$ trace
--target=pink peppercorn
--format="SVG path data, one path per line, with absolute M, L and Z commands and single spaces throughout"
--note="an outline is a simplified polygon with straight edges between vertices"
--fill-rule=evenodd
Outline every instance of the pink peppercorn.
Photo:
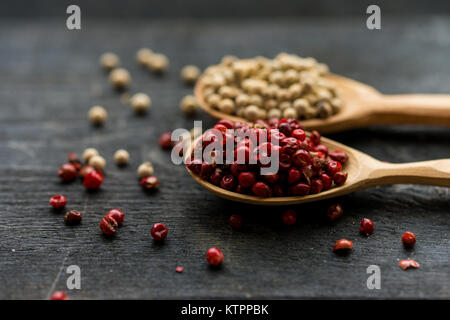
M 164 224 L 160 223 L 155 223 L 151 229 L 151 235 L 155 240 L 160 241 L 164 240 L 167 237 L 168 231 L 167 227 Z
M 306 139 L 306 135 L 305 131 L 304 131 L 301 129 L 297 129 L 292 132 L 292 137 L 293 137 L 300 141 L 304 141 Z
M 177 273 L 182 273 L 184 271 L 184 267 L 182 266 L 177 266 L 176 269 L 175 269 Z
M 243 219 L 241 215 L 236 214 L 232 214 L 229 219 L 229 223 L 231 227 L 235 229 L 239 229 L 242 228 L 243 224 Z
M 273 196 L 272 195 L 272 191 L 271 189 L 266 183 L 262 182 L 256 182 L 252 187 L 252 191 L 256 196 L 260 197 L 264 197 L 264 198 Z
M 311 180 L 311 185 L 310 190 L 311 194 L 316 194 L 321 192 L 323 188 L 323 184 L 322 180 L 318 179 L 319 178 L 315 178 Z
M 144 189 L 148 191 L 154 191 L 158 189 L 159 187 L 159 181 L 157 177 L 153 176 L 148 176 L 150 177 L 146 177 L 142 178 L 140 183 L 143 188 Z
M 241 172 L 238 177 L 239 184 L 243 187 L 246 188 L 251 187 L 256 181 L 256 175 L 255 173 L 250 171 L 251 172 Z
M 223 176 L 221 180 L 220 185 L 223 189 L 229 190 L 233 190 L 236 184 L 236 180 L 234 176 L 230 174 Z
M 211 266 L 215 266 L 216 267 L 220 265 L 223 261 L 224 257 L 223 254 L 220 249 L 213 247 L 208 250 L 206 254 L 206 259 Z
M 110 216 L 111 217 L 119 223 L 117 224 L 121 224 L 124 220 L 124 213 L 119 209 L 112 209 L 110 210 L 109 210 L 106 216 Z
M 298 169 L 294 167 L 292 168 L 290 168 L 288 174 L 288 183 L 291 184 L 292 184 L 300 180 L 302 176 L 302 172 Z
M 371 219 L 363 218 L 360 225 L 360 233 L 361 233 L 367 236 L 371 235 L 374 231 L 374 225 Z
M 296 220 L 296 213 L 294 210 L 290 209 L 288 210 L 286 210 L 282 215 L 282 222 L 286 225 L 290 226 L 294 224 L 295 224 Z
M 333 151 L 335 152 L 331 152 L 328 154 L 330 158 L 336 161 L 338 161 L 343 164 L 347 162 L 348 160 L 348 156 L 345 152 L 341 151 Z
M 74 210 L 70 210 L 72 211 L 69 211 L 65 214 L 64 219 L 65 223 L 69 225 L 75 225 L 80 223 L 82 219 L 82 214 L 78 211 Z
M 49 201 L 50 205 L 56 210 L 58 210 L 62 209 L 66 206 L 67 202 L 67 200 L 65 196 L 61 195 L 56 195 L 52 197 L 51 197 Z
M 412 248 L 415 245 L 416 241 L 416 237 L 414 233 L 409 231 L 408 231 L 404 233 L 401 239 L 404 246 L 408 248 Z
M 353 242 L 346 239 L 337 240 L 333 248 L 333 251 L 338 252 L 342 252 L 351 250 L 353 247 Z
M 61 291 L 56 291 L 51 295 L 50 300 L 68 300 L 67 294 L 65 292 Z
M 292 194 L 297 196 L 301 196 L 309 194 L 310 190 L 310 186 L 308 184 L 300 182 L 292 186 L 290 190 Z
M 311 142 L 316 146 L 320 144 L 321 135 L 320 134 L 318 131 L 315 130 L 311 133 L 310 137 L 309 137 Z
M 103 217 L 100 223 L 100 228 L 102 232 L 106 235 L 111 235 L 117 232 L 118 228 L 118 224 L 116 220 L 110 216 L 107 216 Z
M 172 140 L 171 139 L 171 132 L 164 132 L 159 138 L 158 142 L 161 147 L 161 148 L 165 149 L 169 149 L 173 147 L 174 144 Z
M 99 171 L 95 171 L 95 170 L 87 173 L 83 181 L 83 186 L 89 190 L 94 190 L 99 188 L 102 184 L 104 179 L 103 174 Z
M 412 259 L 407 259 L 403 260 L 400 260 L 398 264 L 401 269 L 405 270 L 409 268 L 418 268 L 420 267 L 419 263 Z
M 70 163 L 66 163 L 61 166 L 58 171 L 58 175 L 62 181 L 67 182 L 69 182 L 75 180 L 77 176 L 77 171 L 76 167 L 72 164 Z
M 342 185 L 346 182 L 348 174 L 347 172 L 338 171 L 333 177 L 333 179 L 336 185 Z
M 335 221 L 335 220 L 340 218 L 343 214 L 343 210 L 341 205 L 338 203 L 330 206 L 327 211 L 327 217 L 330 222 Z
M 341 171 L 342 167 L 342 166 L 339 162 L 332 160 L 328 160 L 326 164 L 326 171 L 331 177 L 335 177 L 334 176 L 337 172 Z
M 323 184 L 323 189 L 324 191 L 330 189 L 332 185 L 332 181 L 333 182 L 330 176 L 324 173 L 323 172 L 320 176 L 321 179 Z

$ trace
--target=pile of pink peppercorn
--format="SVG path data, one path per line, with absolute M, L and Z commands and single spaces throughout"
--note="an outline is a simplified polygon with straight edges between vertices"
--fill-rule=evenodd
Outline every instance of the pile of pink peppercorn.
M 315 130 L 308 136 L 296 119 L 280 119 L 275 118 L 268 121 L 259 121 L 252 127 L 244 123 L 221 120 L 213 127 L 214 131 L 207 132 L 203 135 L 201 145 L 196 145 L 192 152 L 190 161 L 185 165 L 195 174 L 207 181 L 230 191 L 263 197 L 301 196 L 320 193 L 333 187 L 344 184 L 347 178 L 347 173 L 342 170 L 344 164 L 348 161 L 348 157 L 343 151 L 337 150 L 330 152 L 326 146 L 321 143 L 321 135 Z M 234 139 L 234 162 L 230 164 L 224 160 L 226 155 L 222 152 L 223 161 L 209 161 L 195 157 L 195 148 L 205 149 L 209 144 L 217 138 L 217 132 L 221 133 L 224 146 L 229 139 Z M 264 175 L 260 174 L 260 168 L 265 165 L 260 160 L 264 151 L 269 158 L 274 151 L 278 151 L 279 171 Z M 238 155 L 242 155 L 240 159 L 245 159 L 245 163 L 237 163 Z M 257 139 L 250 139 L 251 135 Z M 217 160 L 218 155 L 214 154 Z M 259 138 L 264 135 L 264 139 Z

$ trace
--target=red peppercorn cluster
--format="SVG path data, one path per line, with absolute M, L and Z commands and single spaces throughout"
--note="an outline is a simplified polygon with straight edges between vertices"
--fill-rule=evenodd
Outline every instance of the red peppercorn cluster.
M 115 234 L 118 230 L 119 224 L 121 224 L 124 220 L 124 213 L 119 209 L 113 209 L 109 211 L 108 211 L 107 215 L 100 220 L 100 228 L 102 232 L 106 235 L 111 235 Z
M 71 152 L 67 154 L 68 162 L 64 164 L 60 167 L 58 171 L 58 175 L 63 182 L 70 182 L 74 181 L 79 176 L 83 181 L 83 185 L 86 189 L 90 190 L 94 190 L 99 189 L 104 180 L 103 172 L 96 170 L 92 167 L 86 164 L 83 166 L 78 157 L 75 153 Z
M 333 157 L 329 157 L 327 147 L 320 143 L 321 135 L 315 130 L 308 137 L 296 119 L 272 119 L 267 122 L 261 120 L 251 127 L 245 123 L 221 120 L 213 127 L 214 131 L 206 131 L 200 144 L 195 146 L 187 165 L 188 169 L 205 180 L 227 190 L 262 197 L 300 196 L 319 193 L 329 189 L 334 185 L 344 185 L 348 174 L 342 171 L 342 166 L 349 158 L 344 152 L 337 150 L 331 153 Z M 202 155 L 209 144 L 213 141 L 220 141 L 221 138 L 224 146 L 231 142 L 234 146 L 234 163 L 226 163 L 226 152 L 214 152 L 212 159 L 195 159 L 199 147 Z M 278 155 L 279 168 L 277 172 L 261 175 L 261 168 L 268 165 L 262 161 L 263 157 L 270 157 L 272 153 Z M 218 131 L 223 137 L 218 137 Z M 261 137 L 265 134 L 265 139 Z

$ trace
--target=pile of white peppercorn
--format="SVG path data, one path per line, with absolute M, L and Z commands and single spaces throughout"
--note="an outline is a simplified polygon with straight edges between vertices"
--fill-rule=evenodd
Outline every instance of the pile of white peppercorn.
M 203 95 L 207 104 L 211 107 L 225 114 L 236 115 L 249 121 L 255 121 L 259 119 L 282 118 L 308 119 L 315 118 L 326 118 L 339 112 L 342 102 L 334 83 L 324 77 L 329 71 L 327 65 L 318 62 L 312 58 L 302 58 L 296 55 L 281 53 L 273 59 L 262 57 L 256 57 L 252 59 L 239 59 L 233 56 L 224 56 L 220 64 L 208 67 L 202 75 Z

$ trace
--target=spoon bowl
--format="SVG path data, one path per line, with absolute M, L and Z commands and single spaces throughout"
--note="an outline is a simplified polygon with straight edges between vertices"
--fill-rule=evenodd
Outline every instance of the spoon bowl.
M 379 161 L 364 153 L 335 141 L 322 137 L 320 142 L 331 150 L 340 149 L 348 154 L 349 159 L 342 169 L 348 173 L 347 181 L 344 185 L 332 188 L 326 191 L 316 194 L 301 196 L 274 197 L 266 198 L 242 194 L 226 190 L 202 179 L 186 167 L 186 168 L 196 182 L 209 191 L 222 198 L 233 201 L 257 205 L 272 206 L 276 206 L 298 204 L 321 200 L 335 197 L 378 185 L 402 183 L 421 184 L 433 185 L 450 187 L 450 159 L 445 159 L 429 161 L 400 164 L 392 164 Z M 191 146 L 191 148 L 187 153 L 186 159 L 191 155 L 192 147 L 203 137 L 199 137 Z
M 329 74 L 325 77 L 334 83 L 339 91 L 343 104 L 342 110 L 338 113 L 326 119 L 312 119 L 300 121 L 306 130 L 317 130 L 322 133 L 336 132 L 350 129 L 379 124 L 421 124 L 450 126 L 450 95 L 417 94 L 395 95 L 384 95 L 372 87 L 354 80 L 333 74 Z M 228 115 L 214 109 L 207 104 L 203 95 L 203 89 L 204 85 L 201 77 L 196 85 L 194 90 L 197 98 L 202 109 L 212 116 L 218 119 L 228 119 L 234 121 L 248 122 L 248 121 L 235 115 Z

